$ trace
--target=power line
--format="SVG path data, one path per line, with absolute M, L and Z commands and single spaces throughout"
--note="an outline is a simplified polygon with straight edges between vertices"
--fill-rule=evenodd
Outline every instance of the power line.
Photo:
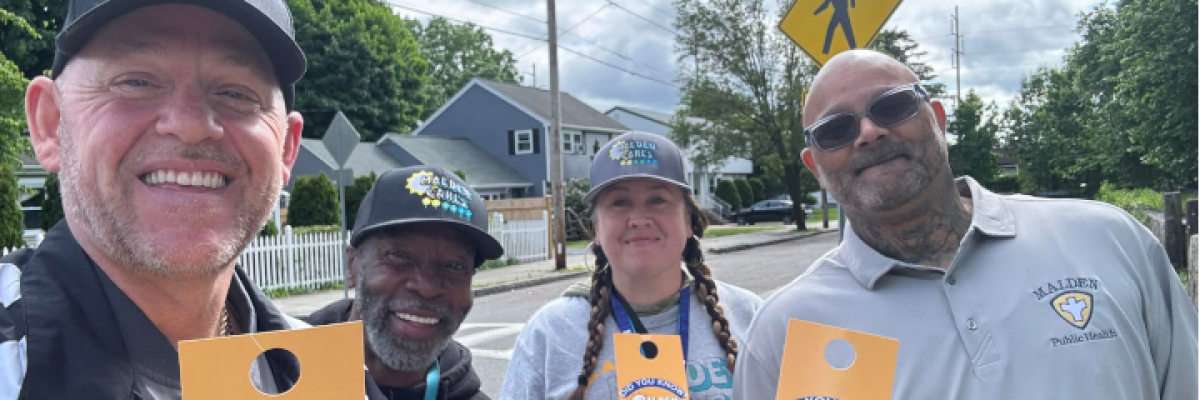
M 662 10 L 645 0 L 637 0 L 640 2 L 647 5 L 648 6 L 661 14 L 670 18 L 671 18 L 675 17 L 669 13 Z
M 602 11 L 610 6 L 610 4 L 605 4 L 574 25 L 558 34 L 565 35 L 592 18 L 597 15 Z M 531 50 L 515 58 L 520 59 L 527 56 L 531 54 L 536 50 L 541 49 L 541 44 Z
M 440 17 L 448 20 L 466 24 L 471 24 L 479 27 L 483 29 L 489 30 L 510 35 L 524 38 L 541 42 L 545 42 L 547 39 L 532 36 L 527 34 L 519 33 L 503 29 L 490 27 L 477 24 L 472 22 L 454 18 L 418 9 L 392 1 L 388 1 L 389 5 L 406 10 L 423 14 L 436 17 Z
M 576 37 L 593 46 L 617 57 L 630 62 L 639 67 L 643 67 L 664 73 L 671 73 L 671 71 L 666 71 L 648 64 L 642 63 L 631 57 L 601 45 L 593 40 L 582 36 L 577 33 L 571 33 Z M 593 16 L 609 6 L 607 4 L 595 12 L 582 20 L 574 26 L 567 30 L 562 32 L 560 36 L 568 33 L 568 32 L 581 25 Z M 542 45 L 537 45 L 535 48 L 527 52 L 516 58 L 519 59 L 529 55 L 542 48 Z
M 481 2 L 477 0 L 467 0 L 467 1 L 487 7 L 505 13 L 518 17 L 526 19 L 544 25 L 548 22 L 535 18 L 518 13 L 495 6 Z
M 1049 30 L 1067 28 L 1074 28 L 1074 25 L 1051 25 L 1049 26 L 1030 27 L 1020 28 L 1014 28 L 978 31 L 960 34 L 963 36 L 969 36 L 984 35 L 996 33 L 1001 33 L 1021 31 L 1044 30 Z M 918 41 L 932 39 L 945 39 L 954 38 L 953 34 L 942 34 L 940 35 L 927 36 L 911 39 L 914 41 Z M 895 27 L 888 29 L 896 29 Z
M 610 67 L 644 79 L 675 88 L 680 88 L 673 83 L 672 83 L 647 76 L 609 63 L 592 57 L 569 48 L 563 46 L 559 46 L 561 49 L 576 55 Z
M 1052 25 L 1048 26 L 1033 27 L 1019 28 L 1012 28 L 992 30 L 977 31 L 963 34 L 965 36 L 984 34 L 1011 32 L 1021 31 L 1040 30 L 1044 30 L 1068 28 L 1076 28 L 1076 25 Z
M 451 21 L 475 25 L 483 29 L 502 33 L 540 42 L 547 42 L 546 38 L 540 38 L 529 35 L 472 23 L 472 22 L 462 20 L 418 9 L 389 0 L 388 5 L 406 10 L 436 17 L 441 17 Z M 626 73 L 641 78 L 654 82 L 677 88 L 679 88 L 672 83 L 657 79 L 598 59 L 564 46 L 557 46 L 563 50 L 598 63 Z
M 609 3 L 618 8 L 640 19 L 657 27 L 678 36 L 678 33 L 671 29 L 663 26 L 657 23 L 638 14 L 633 12 L 622 6 L 610 0 Z

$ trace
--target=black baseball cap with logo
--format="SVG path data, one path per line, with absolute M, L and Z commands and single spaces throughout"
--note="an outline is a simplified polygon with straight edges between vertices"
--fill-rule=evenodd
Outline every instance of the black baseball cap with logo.
M 50 77 L 57 78 L 73 55 L 82 50 L 95 33 L 110 22 L 130 12 L 149 6 L 163 4 L 188 4 L 204 7 L 223 14 L 244 26 L 259 42 L 271 61 L 281 88 L 287 109 L 291 110 L 294 105 L 294 84 L 305 74 L 306 60 L 302 50 L 296 41 L 292 17 L 285 0 L 69 0 L 68 9 L 61 31 L 56 39 L 56 52 Z
M 488 233 L 488 217 L 484 200 L 458 176 L 435 166 L 420 165 L 390 170 L 381 175 L 363 200 L 357 214 L 351 237 L 351 245 L 356 246 L 372 233 L 383 229 L 417 223 L 444 223 L 458 229 L 468 237 L 476 249 L 476 267 L 485 260 L 496 259 L 503 255 L 503 246 Z
M 646 178 L 655 179 L 676 185 L 690 192 L 691 188 L 687 183 L 686 173 L 682 153 L 676 145 L 664 136 L 645 132 L 631 131 L 612 139 L 597 152 L 590 168 L 590 189 L 584 198 L 584 202 L 591 203 L 597 195 L 607 187 L 622 180 L 633 178 Z

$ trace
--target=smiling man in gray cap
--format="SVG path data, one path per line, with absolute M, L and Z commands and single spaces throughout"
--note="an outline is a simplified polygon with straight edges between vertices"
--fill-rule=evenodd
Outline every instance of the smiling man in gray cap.
M 348 251 L 350 283 L 355 289 L 356 298 L 338 301 L 311 315 L 307 322 L 318 325 L 357 320 L 364 322 L 367 367 L 385 396 L 395 399 L 483 400 L 488 398 L 479 390 L 480 382 L 473 369 L 469 350 L 451 339 L 471 308 L 473 301 L 471 282 L 477 268 L 486 260 L 499 258 L 504 253 L 500 243 L 487 233 L 488 219 L 483 200 L 457 176 L 438 167 L 416 166 L 388 171 L 381 176 L 361 203 Z

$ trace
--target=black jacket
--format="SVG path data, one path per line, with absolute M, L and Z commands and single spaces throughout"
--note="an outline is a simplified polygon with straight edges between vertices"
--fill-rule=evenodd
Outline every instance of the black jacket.
M 16 342 L 18 346 L 0 347 L 0 380 L 19 383 L 19 389 L 0 384 L 0 399 L 147 399 L 152 397 L 144 378 L 147 364 L 133 362 L 136 355 L 151 360 L 150 365 L 164 371 L 161 376 L 178 376 L 178 355 L 171 344 L 85 253 L 63 221 L 48 231 L 45 239 L 36 250 L 17 253 L 0 260 L 0 334 L 0 343 Z M 250 332 L 274 331 L 305 327 L 303 323 L 281 313 L 265 295 L 252 284 L 239 266 L 235 271 L 228 300 L 233 314 L 240 315 L 238 322 Z M 266 358 L 271 376 L 263 376 L 281 390 L 290 389 L 297 381 L 299 366 L 287 357 L 278 357 L 269 352 Z M 366 389 L 370 399 L 382 399 L 370 376 L 365 375 Z M 6 368 L 22 358 L 27 361 L 26 369 Z M 27 352 L 23 356 L 16 350 L 21 347 Z
M 437 399 L 442 400 L 491 400 L 479 390 L 481 383 L 471 364 L 472 359 L 469 349 L 452 339 L 437 357 L 442 369 L 441 380 Z M 353 299 L 343 299 L 330 304 L 307 317 L 305 321 L 315 326 L 344 322 L 348 321 L 353 303 Z M 415 386 L 405 388 L 385 387 L 379 387 L 385 396 L 394 399 L 423 399 L 426 385 L 422 383 Z

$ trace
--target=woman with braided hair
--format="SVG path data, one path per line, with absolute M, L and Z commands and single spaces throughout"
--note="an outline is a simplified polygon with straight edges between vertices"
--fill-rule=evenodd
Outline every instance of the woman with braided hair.
M 610 141 L 597 153 L 591 167 L 591 188 L 584 199 L 589 205 L 595 235 L 592 250 L 597 260 L 590 281 L 575 284 L 561 297 L 543 306 L 532 318 L 518 338 L 499 399 L 619 399 L 612 334 L 620 332 L 680 335 L 683 347 L 691 399 L 727 399 L 732 397 L 732 375 L 737 362 L 738 341 L 762 300 L 753 293 L 714 280 L 704 259 L 699 240 L 708 223 L 691 194 L 679 149 L 664 137 L 649 133 L 629 132 Z

